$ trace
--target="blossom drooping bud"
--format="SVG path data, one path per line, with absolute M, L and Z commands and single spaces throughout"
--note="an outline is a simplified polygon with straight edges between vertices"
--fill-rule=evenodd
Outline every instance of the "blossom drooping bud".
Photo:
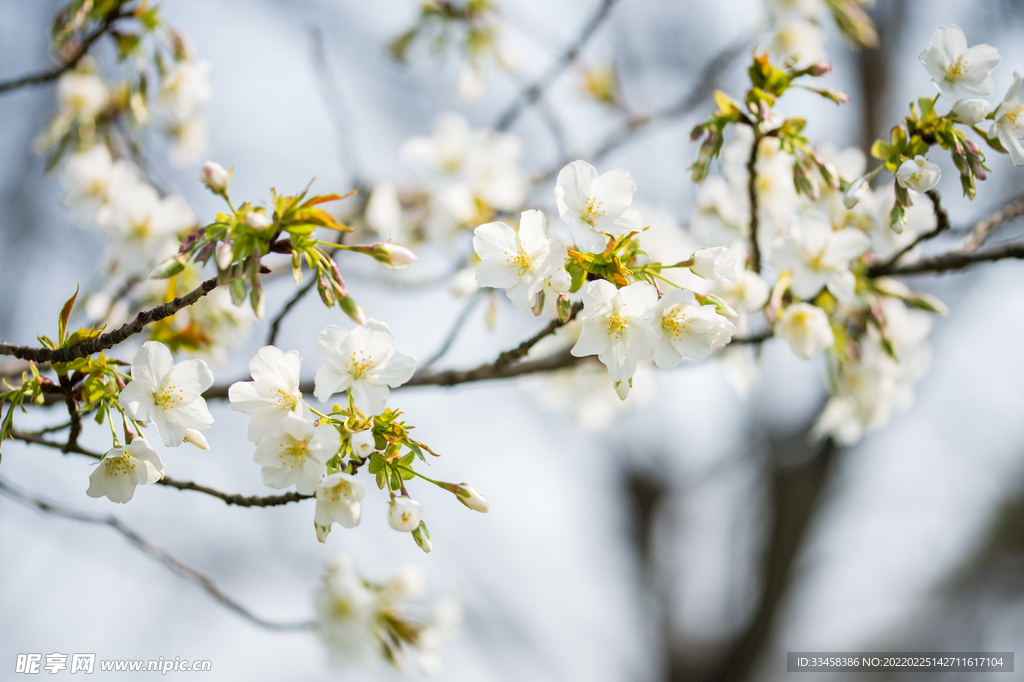
M 420 525 L 420 517 L 422 510 L 422 505 L 416 501 L 404 495 L 391 500 L 389 505 L 388 518 L 388 523 L 391 528 L 398 531 L 407 532 L 411 532 L 417 529 Z
M 425 523 L 421 521 L 419 525 L 412 533 L 413 537 L 417 544 L 425 553 L 429 553 L 432 549 L 432 544 L 429 532 Z
M 489 509 L 489 504 L 485 498 L 473 487 L 463 483 L 458 485 L 456 491 L 456 495 L 459 501 L 470 509 L 483 513 L 487 513 Z
M 991 105 L 987 100 L 980 98 L 963 99 L 955 103 L 951 109 L 952 118 L 959 123 L 966 125 L 976 125 L 984 120 L 991 110 Z
M 551 287 L 556 293 L 563 294 L 568 292 L 571 287 L 572 281 L 571 277 L 567 271 L 563 268 L 558 268 L 549 278 L 549 283 Z
M 924 156 L 918 155 L 914 159 L 903 162 L 896 172 L 896 179 L 901 187 L 922 193 L 926 193 L 937 185 L 942 174 L 939 166 L 928 161 Z
M 843 196 L 843 200 L 844 206 L 848 209 L 852 209 L 862 201 L 867 195 L 869 188 L 869 184 L 866 178 L 862 176 L 852 181 Z
M 233 170 L 225 170 L 223 166 L 213 161 L 207 161 L 202 167 L 200 180 L 215 194 L 222 194 L 227 190 Z
M 403 269 L 412 263 L 417 261 L 418 257 L 409 249 L 400 245 L 385 242 L 374 244 L 371 254 L 376 260 L 393 269 Z
M 376 450 L 374 435 L 371 430 L 364 430 L 354 433 L 350 438 L 350 443 L 352 450 L 357 458 L 364 459 Z
M 151 273 L 149 278 L 156 279 L 167 279 L 176 275 L 184 270 L 188 257 L 182 254 L 178 254 L 157 265 Z
M 271 219 L 266 216 L 262 211 L 249 211 L 245 217 L 245 222 L 247 226 L 255 230 L 261 230 L 265 229 L 273 224 Z
M 714 280 L 726 280 L 735 281 L 736 275 L 736 267 L 738 263 L 738 253 L 733 249 L 726 247 L 709 247 L 698 250 L 691 258 L 694 264 L 690 266 L 691 272 L 705 279 Z

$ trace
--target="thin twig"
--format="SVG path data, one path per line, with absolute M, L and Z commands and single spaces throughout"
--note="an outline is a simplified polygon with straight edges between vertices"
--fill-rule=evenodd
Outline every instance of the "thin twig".
M 77 511 L 43 499 L 0 478 L 0 493 L 24 505 L 56 516 L 88 523 L 107 526 L 117 531 L 131 543 L 144 552 L 162 563 L 176 574 L 200 586 L 216 601 L 255 625 L 272 630 L 308 630 L 315 627 L 315 622 L 282 623 L 266 620 L 256 615 L 236 601 L 229 597 L 209 578 L 150 542 L 112 515 L 100 516 Z
M 59 380 L 62 391 L 64 395 L 66 405 L 70 420 L 70 429 L 67 441 L 64 450 L 65 453 L 77 445 L 78 438 L 82 431 L 82 421 L 75 394 L 75 390 L 67 374 L 66 373 L 59 376 Z
M 961 249 L 963 253 L 973 253 L 981 246 L 992 231 L 1009 221 L 1024 214 L 1024 196 L 1010 202 L 993 214 L 986 218 L 977 222 L 971 234 Z
M 246 496 L 234 493 L 228 493 L 204 485 L 189 481 L 183 481 L 164 476 L 157 484 L 181 490 L 189 490 L 203 493 L 221 500 L 230 505 L 244 507 L 270 507 L 279 506 L 312 498 L 312 495 L 303 495 L 293 492 L 272 496 Z M 49 440 L 39 435 L 21 431 L 16 429 L 11 432 L 11 439 L 64 451 L 65 445 L 60 443 Z M 99 460 L 103 458 L 101 454 L 84 448 L 77 444 L 66 451 Z
M 950 228 L 950 221 L 947 213 L 941 204 L 941 195 L 933 188 L 926 193 L 932 203 L 936 220 L 936 227 L 932 230 L 917 237 L 882 264 L 874 266 L 868 269 L 868 277 L 875 277 L 892 273 L 896 263 L 907 253 L 922 242 L 936 237 Z
M 756 273 L 761 273 L 761 254 L 758 233 L 759 222 L 758 213 L 757 171 L 756 167 L 759 150 L 760 136 L 756 127 L 752 129 L 754 134 L 751 152 L 747 163 L 748 179 L 748 193 L 750 218 L 749 222 L 750 228 L 750 252 L 748 265 Z
M 768 339 L 773 337 L 773 330 L 768 330 L 757 334 L 744 337 L 735 337 L 729 342 L 732 344 L 750 344 L 759 345 Z
M 483 298 L 484 294 L 484 289 L 477 292 L 469 299 L 456 319 L 449 332 L 439 348 L 426 360 L 422 363 L 421 367 L 428 367 L 434 364 L 444 356 L 449 350 L 467 321 L 469 317 L 477 305 Z
M 1024 243 L 1017 242 L 995 249 L 971 253 L 955 252 L 919 260 L 913 263 L 894 267 L 888 270 L 884 274 L 889 275 L 934 274 L 955 270 L 959 270 L 975 263 L 996 261 L 1006 259 L 1024 259 Z
M 527 107 L 535 102 L 542 96 L 544 92 L 566 68 L 574 62 L 580 51 L 597 28 L 604 20 L 617 0 L 603 0 L 595 13 L 585 25 L 581 33 L 540 79 L 521 92 L 513 102 L 502 114 L 495 125 L 495 129 L 499 131 L 507 130 L 511 126 Z
M 118 8 L 107 15 L 99 27 L 85 37 L 81 44 L 72 57 L 59 66 L 49 70 L 26 75 L 9 81 L 0 82 L 0 94 L 26 86 L 43 84 L 55 80 L 68 71 L 76 67 L 79 62 L 83 59 L 96 41 L 110 29 L 118 19 L 130 17 L 131 13 L 122 13 Z
M 110 348 L 139 333 L 148 325 L 171 316 L 180 310 L 191 305 L 217 287 L 216 277 L 205 281 L 190 293 L 147 311 L 140 312 L 133 321 L 111 332 L 104 334 L 93 340 L 67 347 L 53 350 L 14 345 L 0 342 L 0 355 L 8 355 L 37 362 L 70 362 L 76 359 L 83 358 Z
M 280 326 L 284 319 L 292 309 L 309 291 L 316 283 L 316 277 L 311 274 L 310 280 L 297 291 L 293 295 L 285 304 L 279 312 L 274 318 L 271 324 L 267 340 L 265 345 L 274 345 L 278 335 Z

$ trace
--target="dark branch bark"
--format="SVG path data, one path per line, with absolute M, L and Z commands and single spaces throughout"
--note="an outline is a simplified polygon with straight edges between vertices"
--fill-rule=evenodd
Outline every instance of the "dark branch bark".
M 760 137 L 755 126 L 754 131 L 754 137 L 750 154 L 747 164 L 748 178 L 748 195 L 750 210 L 750 252 L 748 260 L 750 268 L 756 273 L 761 273 L 761 255 L 758 237 L 758 216 L 757 173 L 756 167 L 759 148 Z
M 59 66 L 49 70 L 27 75 L 7 81 L 0 82 L 0 94 L 8 92 L 27 86 L 44 84 L 55 80 L 68 71 L 74 69 L 77 65 L 86 55 L 96 41 L 111 29 L 113 25 L 117 20 L 131 16 L 131 13 L 121 13 L 119 9 L 107 15 L 101 24 L 91 33 L 84 38 L 81 45 L 71 58 Z
M 69 362 L 79 358 L 83 358 L 110 348 L 139 333 L 148 325 L 171 316 L 180 310 L 191 305 L 217 287 L 216 277 L 205 281 L 190 293 L 147 311 L 140 312 L 134 320 L 111 332 L 102 335 L 95 340 L 56 350 L 13 345 L 0 342 L 0 355 L 10 355 L 20 359 L 38 362 Z
M 1013 243 L 1002 247 L 979 252 L 970 253 L 956 252 L 925 259 L 890 269 L 884 274 L 891 275 L 935 274 L 955 270 L 960 270 L 975 263 L 996 261 L 1006 259 L 1024 259 L 1024 243 Z
M 31 508 L 60 517 L 92 524 L 109 526 L 126 538 L 127 540 L 145 553 L 161 562 L 176 574 L 198 585 L 216 601 L 252 623 L 270 630 L 307 630 L 314 627 L 314 622 L 282 623 L 266 620 L 256 615 L 236 601 L 229 597 L 208 577 L 150 542 L 112 515 L 100 516 L 76 511 L 58 504 L 44 500 L 35 495 L 14 486 L 0 478 L 0 493 Z
M 982 245 L 991 232 L 1007 222 L 1024 214 L 1024 196 L 1010 202 L 994 213 L 986 218 L 977 222 L 961 251 L 967 253 L 973 253 Z

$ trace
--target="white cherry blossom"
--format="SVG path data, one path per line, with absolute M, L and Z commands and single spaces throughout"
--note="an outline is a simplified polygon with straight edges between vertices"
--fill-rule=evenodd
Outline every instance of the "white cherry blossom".
M 929 191 L 937 185 L 941 177 L 941 170 L 939 166 L 928 161 L 924 156 L 919 155 L 914 158 L 904 161 L 896 171 L 896 180 L 904 188 L 921 193 Z
M 107 107 L 110 97 L 110 91 L 103 79 L 96 74 L 73 71 L 68 71 L 58 79 L 56 97 L 61 106 L 66 108 L 82 118 L 91 119 L 101 112 Z
M 774 335 L 779 338 L 788 341 L 795 355 L 803 359 L 810 359 L 818 350 L 830 347 L 835 343 L 834 334 L 827 315 L 822 309 L 807 303 L 796 303 L 787 307 L 774 325 Z
M 364 482 L 348 474 L 338 472 L 328 476 L 321 480 L 315 491 L 316 503 L 314 520 L 316 525 L 329 528 L 333 522 L 338 522 L 343 528 L 352 528 L 358 525 L 361 519 L 361 500 L 365 494 L 365 486 Z
M 547 277 L 554 275 L 565 263 L 567 251 L 563 243 L 545 236 L 545 216 L 541 211 L 531 210 L 522 213 L 518 232 L 504 223 L 494 222 L 479 226 L 474 231 L 473 246 L 481 261 L 476 270 L 477 284 L 482 287 L 504 288 L 510 301 L 520 309 L 529 309 L 533 307 L 535 297 L 541 290 Z
M 350 437 L 350 444 L 354 455 L 360 459 L 364 459 L 376 450 L 375 439 L 372 430 L 367 429 L 354 433 Z
M 636 185 L 631 175 L 625 170 L 613 170 L 599 176 L 594 166 L 578 159 L 559 171 L 554 196 L 561 218 L 571 227 L 573 239 L 580 250 L 590 253 L 604 252 L 610 237 L 618 237 L 628 232 L 641 230 L 643 226 L 640 213 L 631 205 Z
M 119 404 L 128 416 L 141 423 L 153 422 L 162 441 L 166 446 L 175 447 L 181 445 L 188 429 L 205 430 L 214 422 L 201 393 L 213 384 L 213 375 L 206 363 L 196 359 L 174 364 L 170 350 L 162 343 L 149 341 L 144 343 L 133 360 L 131 370 L 132 381 L 119 393 Z
M 115 447 L 108 451 L 98 463 L 96 468 L 90 476 L 90 484 L 86 492 L 89 497 L 106 497 L 116 503 L 126 503 L 131 500 L 138 485 L 145 485 L 154 483 L 163 477 L 164 467 L 158 455 L 144 438 L 138 436 L 126 447 Z
M 264 346 L 248 364 L 253 381 L 237 382 L 229 387 L 229 401 L 232 410 L 245 413 L 250 416 L 248 435 L 249 440 L 256 442 L 279 427 L 284 419 L 302 419 L 307 406 L 299 389 L 301 358 L 297 351 L 285 352 L 273 346 Z
M 853 181 L 849 185 L 843 196 L 843 203 L 846 209 L 854 209 L 860 202 L 864 200 L 870 190 L 870 185 L 866 177 L 859 177 Z
M 1012 83 L 1004 99 L 997 108 L 994 116 L 995 122 L 988 137 L 997 137 L 1001 143 L 1009 152 L 1015 166 L 1024 166 L 1024 148 L 1020 141 L 1024 134 L 1024 81 L 1019 72 L 1014 72 Z
M 311 414 L 307 412 L 304 419 L 283 419 L 275 430 L 263 437 L 257 446 L 254 457 L 255 462 L 263 467 L 262 474 L 264 483 L 271 488 L 284 488 L 294 484 L 300 494 L 313 494 L 324 473 L 327 461 L 337 453 L 340 447 L 340 437 L 336 427 L 326 423 L 314 426 Z
M 654 355 L 658 336 L 651 322 L 658 299 L 657 289 L 648 283 L 637 282 L 617 290 L 613 284 L 605 280 L 595 280 L 587 285 L 583 297 L 584 307 L 579 317 L 582 322 L 582 329 L 578 340 L 570 351 L 576 358 L 595 354 L 606 367 L 620 398 L 625 399 L 630 387 L 630 380 L 636 371 L 638 361 L 648 359 Z
M 695 252 L 691 257 L 694 262 L 689 268 L 693 273 L 705 279 L 712 280 L 736 280 L 736 269 L 739 262 L 738 251 L 727 247 L 706 247 Z
M 704 358 L 710 355 L 714 350 L 727 344 L 737 330 L 733 323 L 718 313 L 715 304 L 701 305 L 691 291 L 684 289 L 675 289 L 664 296 L 658 303 L 655 309 L 653 325 L 658 337 L 654 360 L 659 368 L 668 369 L 676 367 L 683 357 Z
M 861 231 L 850 227 L 835 232 L 826 216 L 816 211 L 807 211 L 798 218 L 790 236 L 779 238 L 773 244 L 771 255 L 773 263 L 780 269 L 789 269 L 792 273 L 792 291 L 798 297 L 809 300 L 826 287 L 841 301 L 849 301 L 854 297 L 855 278 L 849 268 L 851 261 L 870 247 L 870 239 Z
M 991 105 L 987 100 L 980 98 L 970 98 L 961 100 L 955 103 L 950 112 L 955 120 L 960 123 L 966 125 L 976 125 L 982 122 L 991 111 Z
M 315 594 L 314 602 L 318 624 L 317 633 L 340 664 L 367 659 L 378 651 L 379 643 L 374 635 L 373 622 L 377 614 L 378 602 L 376 597 L 352 569 L 345 557 L 339 557 L 328 568 L 321 586 Z
M 317 341 L 317 352 L 324 365 L 317 371 L 314 381 L 314 396 L 325 404 L 333 394 L 343 391 L 350 391 L 357 408 L 374 416 L 383 414 L 390 392 L 389 387 L 393 388 L 403 384 L 411 378 L 415 369 L 415 363 L 413 359 L 395 351 L 393 334 L 386 324 L 371 319 L 351 332 L 334 325 L 328 325 L 319 335 Z
M 407 532 L 413 532 L 420 524 L 420 518 L 422 510 L 422 505 L 418 502 L 404 495 L 395 498 L 389 503 L 388 518 L 388 523 L 391 528 L 398 531 Z
M 920 56 L 920 60 L 943 97 L 952 100 L 973 96 L 990 96 L 995 88 L 991 74 L 1002 59 L 995 47 L 985 44 L 981 44 L 968 48 L 966 37 L 961 29 L 956 25 L 948 24 L 939 27 L 932 36 L 928 46 Z
M 200 180 L 212 191 L 217 194 L 223 193 L 228 187 L 232 173 L 217 162 L 209 160 L 202 165 Z

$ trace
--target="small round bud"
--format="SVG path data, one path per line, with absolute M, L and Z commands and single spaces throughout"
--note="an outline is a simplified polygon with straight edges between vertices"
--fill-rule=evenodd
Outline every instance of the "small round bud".
M 459 484 L 456 490 L 456 495 L 459 501 L 470 509 L 483 513 L 487 513 L 489 509 L 489 504 L 485 498 L 474 488 L 466 484 Z
M 371 430 L 365 430 L 354 433 L 350 438 L 350 445 L 355 456 L 361 459 L 364 459 L 375 451 L 376 448 L 374 435 Z
M 207 161 L 202 167 L 200 179 L 210 190 L 217 194 L 221 194 L 226 191 L 233 171 L 224 169 L 220 164 L 213 161 Z
M 261 230 L 265 229 L 273 224 L 270 218 L 267 217 L 263 212 L 257 211 L 249 211 L 245 217 L 245 222 L 247 226 L 255 230 Z
M 559 268 L 555 273 L 550 276 L 549 281 L 551 288 L 557 293 L 562 294 L 569 291 L 572 282 L 571 277 L 567 271 L 563 268 Z
M 398 531 L 407 532 L 411 532 L 417 529 L 420 525 L 420 517 L 422 510 L 422 506 L 414 500 L 406 496 L 401 496 L 391 500 L 389 505 L 388 518 L 388 523 L 391 528 Z

